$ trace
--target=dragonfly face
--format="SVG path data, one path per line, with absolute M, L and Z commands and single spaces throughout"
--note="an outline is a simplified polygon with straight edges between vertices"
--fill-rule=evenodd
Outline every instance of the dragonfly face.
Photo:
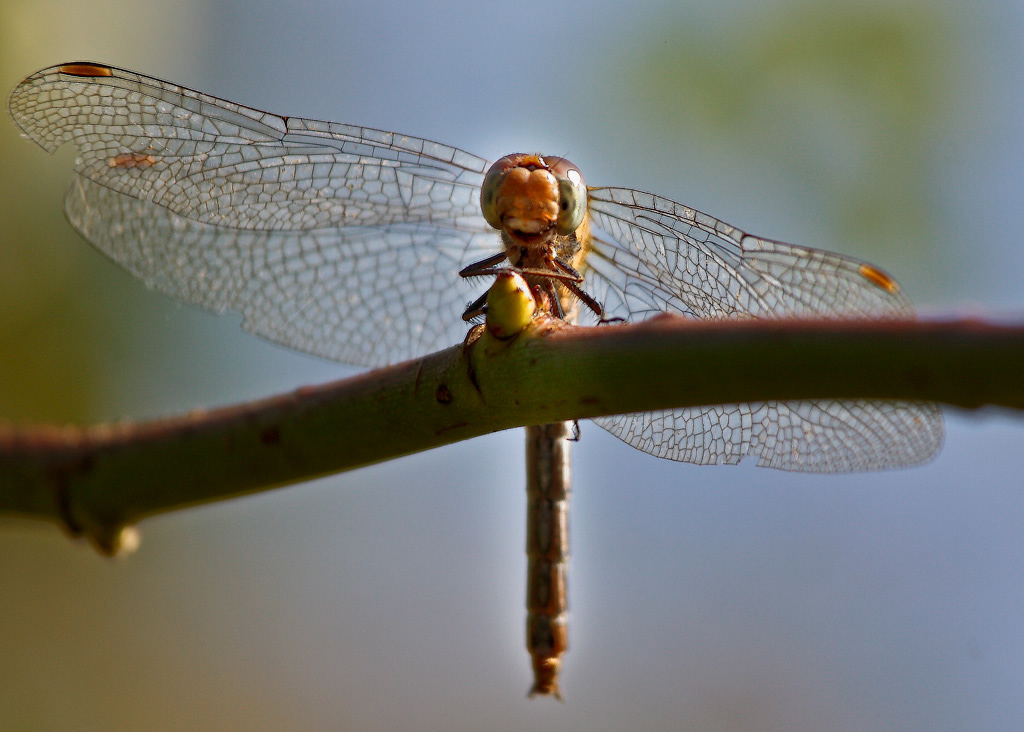
M 527 250 L 532 245 L 550 242 L 554 236 L 575 234 L 585 219 L 587 190 L 581 173 L 573 164 L 564 158 L 526 154 L 511 154 L 500 159 L 488 170 L 481 188 L 481 207 L 484 217 L 491 226 L 503 232 L 510 241 Z
M 586 207 L 587 189 L 581 173 L 570 161 L 559 157 L 517 153 L 505 156 L 492 165 L 484 179 L 480 193 L 481 208 L 485 221 L 500 232 L 505 251 L 504 256 L 515 271 L 522 274 L 530 285 L 536 289 L 558 317 L 572 319 L 576 301 L 581 301 L 601 317 L 602 307 L 580 288 L 583 278 L 580 272 L 588 249 L 590 230 Z M 462 271 L 463 277 L 495 273 L 501 269 L 493 265 L 504 258 L 499 255 L 471 265 Z M 478 302 L 470 306 L 464 317 L 475 315 Z

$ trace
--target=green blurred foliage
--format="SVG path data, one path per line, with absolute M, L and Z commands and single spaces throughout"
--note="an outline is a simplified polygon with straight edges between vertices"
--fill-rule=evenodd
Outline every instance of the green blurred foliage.
M 671 134 L 753 160 L 762 158 L 766 165 L 802 182 L 810 211 L 820 210 L 836 236 L 869 250 L 884 241 L 919 255 L 929 246 L 934 230 L 930 168 L 934 147 L 954 122 L 958 73 L 952 73 L 962 46 L 950 7 L 939 3 L 820 3 L 796 0 L 745 8 L 716 19 L 677 18 L 659 25 L 636 51 L 621 83 L 642 117 Z
M 106 406 L 111 384 L 136 367 L 135 356 L 148 348 L 142 321 L 165 304 L 150 298 L 84 242 L 65 220 L 61 208 L 76 153 L 69 145 L 52 157 L 22 138 L 7 111 L 7 95 L 24 76 L 46 65 L 81 58 L 130 60 L 132 54 L 142 54 L 158 67 L 162 57 L 177 56 L 202 34 L 194 30 L 183 36 L 178 27 L 192 28 L 201 17 L 184 12 L 193 5 L 137 8 L 128 13 L 122 0 L 101 0 L 86 7 L 63 1 L 40 3 L 29 0 L 10 0 L 0 5 L 0 189 L 0 420 L 18 422 L 86 422 L 122 416 Z M 165 29 L 160 44 L 150 34 L 131 32 L 141 21 Z
M 68 169 L 59 173 L 36 147 L 19 139 L 8 116 L 4 113 L 0 141 L 0 202 L 3 225 L 0 229 L 0 331 L 0 417 L 14 421 L 73 420 L 86 418 L 97 378 L 95 353 L 104 316 L 81 301 L 90 299 L 89 253 L 60 215 L 60 193 L 67 185 Z

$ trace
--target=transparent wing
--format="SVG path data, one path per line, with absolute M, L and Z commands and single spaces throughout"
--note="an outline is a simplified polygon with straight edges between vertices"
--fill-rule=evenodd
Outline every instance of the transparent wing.
M 853 317 L 909 316 L 913 311 L 894 280 L 871 264 L 841 255 L 755 237 L 703 213 L 656 195 L 620 188 L 592 188 L 588 199 L 590 215 L 600 231 L 594 231 L 591 252 L 587 260 L 589 292 L 604 304 L 607 314 L 635 322 L 660 312 L 672 312 L 700 318 L 820 316 Z
M 858 400 L 854 401 L 819 400 L 721 405 L 602 417 L 593 421 L 632 446 L 659 457 L 700 464 L 734 464 L 749 456 L 757 458 L 757 465 L 790 471 L 827 473 L 874 470 L 916 464 L 933 457 L 943 442 L 943 424 L 939 406 L 933 403 Z
M 157 291 L 218 312 L 228 310 L 242 314 L 244 329 L 276 342 L 326 358 L 361 365 L 390 363 L 461 342 L 467 328 L 460 315 L 473 294 L 468 283 L 455 275 L 472 250 L 493 251 L 494 235 L 442 227 L 428 223 L 398 223 L 382 226 L 283 231 L 234 229 L 187 220 L 154 203 L 128 197 L 80 176 L 74 180 L 66 198 L 66 215 L 89 241 Z
M 585 282 L 586 289 L 604 305 L 609 316 L 636 322 L 665 311 L 700 318 L 816 316 L 821 317 L 895 317 L 911 315 L 911 307 L 893 279 L 872 265 L 840 255 L 758 238 L 695 210 L 654 195 L 621 188 L 590 189 L 589 208 L 594 226 Z M 797 471 L 839 472 L 911 465 L 931 458 L 941 446 L 944 430 L 939 406 L 929 403 L 817 400 L 798 402 L 774 402 L 690 408 L 601 418 L 594 421 L 629 444 L 648 453 L 675 460 L 706 464 L 739 462 L 745 456 L 757 456 L 759 465 Z
M 408 357 L 460 341 L 465 327 L 458 315 L 472 296 L 456 275 L 461 267 L 495 250 L 495 237 L 480 215 L 478 196 L 487 161 L 454 148 L 417 138 L 367 128 L 269 114 L 139 74 L 107 66 L 81 63 L 51 67 L 26 78 L 13 92 L 8 106 L 23 132 L 51 153 L 67 141 L 77 147 L 76 176 L 65 203 L 70 222 L 94 245 L 152 287 L 181 300 L 216 310 L 242 312 L 245 329 L 290 347 L 352 363 L 373 365 Z

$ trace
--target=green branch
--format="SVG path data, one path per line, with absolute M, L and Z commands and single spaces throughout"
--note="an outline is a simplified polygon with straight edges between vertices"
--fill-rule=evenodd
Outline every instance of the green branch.
M 963 320 L 950 322 L 886 321 L 744 321 L 700 322 L 665 316 L 638 325 L 576 328 L 541 317 L 511 341 L 499 341 L 481 329 L 473 343 L 339 382 L 308 388 L 257 402 L 150 422 L 68 427 L 0 426 L 0 511 L 55 520 L 93 540 L 104 552 L 115 553 L 130 536 L 122 530 L 146 516 L 339 472 L 512 427 L 611 414 L 720 403 L 817 398 L 925 399 L 968 409 L 991 405 L 1024 410 L 1024 327 Z

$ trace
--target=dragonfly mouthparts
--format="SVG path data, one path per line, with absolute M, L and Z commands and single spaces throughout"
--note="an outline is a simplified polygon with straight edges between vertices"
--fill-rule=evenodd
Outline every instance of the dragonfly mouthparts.
M 551 222 L 535 218 L 511 217 L 507 217 L 503 219 L 504 227 L 517 233 L 523 235 L 536 235 L 547 229 L 551 229 Z

